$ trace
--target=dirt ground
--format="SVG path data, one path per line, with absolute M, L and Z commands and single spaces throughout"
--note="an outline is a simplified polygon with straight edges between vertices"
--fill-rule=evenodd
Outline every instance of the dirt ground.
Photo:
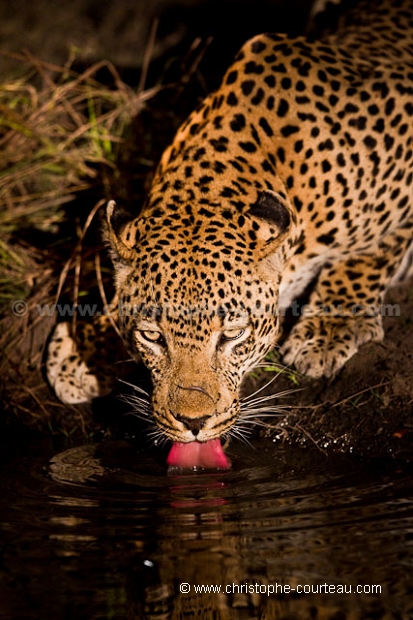
M 175 65 L 195 66 L 179 55 L 198 37 L 216 36 L 200 70 L 194 69 L 190 84 L 165 93 L 137 119 L 126 141 L 120 163 L 121 177 L 117 184 L 118 196 L 131 204 L 142 199 L 151 169 L 179 123 L 222 72 L 229 59 L 245 37 L 268 28 L 268 13 L 260 11 L 260 19 L 250 19 L 252 2 L 243 2 L 241 12 L 245 18 L 236 35 L 232 26 L 233 2 L 227 1 L 226 19 L 219 20 L 219 3 L 178 2 L 173 13 L 169 2 L 137 3 L 138 14 L 121 13 L 123 3 L 115 3 L 118 8 L 115 18 L 113 5 L 88 1 L 69 3 L 70 16 L 51 12 L 51 20 L 47 21 L 42 0 L 27 11 L 28 3 L 21 2 L 21 10 L 10 13 L 10 3 L 0 2 L 2 50 L 16 51 L 22 48 L 21 32 L 27 30 L 26 44 L 39 56 L 55 62 L 63 61 L 69 45 L 81 46 L 80 62 L 96 61 L 105 54 L 128 75 L 128 71 L 139 73 L 153 18 L 160 16 L 160 37 L 154 49 L 154 79 L 160 79 L 167 55 Z M 323 451 L 350 451 L 365 457 L 388 457 L 405 461 L 411 459 L 413 443 L 413 283 L 409 282 L 390 291 L 386 302 L 401 309 L 397 316 L 384 316 L 386 337 L 383 343 L 365 345 L 333 381 L 311 381 L 301 377 L 294 381 L 285 373 L 280 376 L 273 389 L 277 392 L 296 387 L 303 388 L 284 401 L 292 407 L 287 415 L 275 421 L 273 427 L 260 432 L 271 439 L 315 443 Z M 53 324 L 53 318 L 37 321 L 35 330 L 27 331 L 27 324 L 11 316 L 6 329 L 21 335 L 19 347 L 11 353 L 2 386 L 5 415 L 2 423 L 8 430 L 19 425 L 43 431 L 61 432 L 69 435 L 75 430 L 88 434 L 107 429 L 114 417 L 101 412 L 115 409 L 114 400 L 92 406 L 65 407 L 56 401 L 45 382 L 42 361 L 44 346 Z M 303 31 L 308 16 L 309 2 L 280 2 L 263 2 L 277 26 L 271 29 Z M 7 407 L 11 392 L 21 391 L 19 413 Z M 54 36 L 53 41 L 47 35 L 51 27 L 51 22 L 55 25 L 53 33 L 66 32 L 65 39 Z M 247 379 L 246 389 L 253 390 L 262 379 Z M 12 65 L 2 56 L 0 71 L 8 71 Z M 50 299 L 56 282 L 50 282 Z M 220 20 L 220 30 L 213 29 Z M 151 5 L 149 13 L 144 7 Z

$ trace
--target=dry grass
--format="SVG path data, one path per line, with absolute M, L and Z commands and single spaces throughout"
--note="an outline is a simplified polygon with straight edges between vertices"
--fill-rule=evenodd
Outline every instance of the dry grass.
M 42 375 L 43 348 L 55 319 L 40 317 L 36 311 L 36 304 L 54 303 L 58 289 L 59 271 L 51 246 L 40 248 L 27 242 L 27 236 L 47 233 L 53 247 L 53 235 L 60 234 L 72 202 L 81 193 L 94 187 L 97 196 L 105 197 L 110 189 L 106 186 L 117 174 L 117 151 L 126 128 L 147 102 L 159 89 L 144 90 L 144 81 L 136 91 L 124 83 L 113 66 L 107 62 L 100 62 L 79 73 L 73 69 L 73 57 L 62 67 L 44 63 L 27 54 L 12 56 L 20 64 L 19 77 L 0 84 L 0 331 L 2 393 L 5 406 L 30 426 L 41 428 L 49 426 L 71 432 L 74 426 L 85 430 L 85 417 L 77 411 L 69 422 L 66 411 L 51 398 Z M 79 264 L 79 249 L 85 230 L 80 227 L 78 239 L 68 240 L 74 251 L 67 267 L 76 270 Z M 85 222 L 98 210 L 95 205 L 90 214 L 84 214 Z M 13 312 L 17 299 L 24 311 Z M 21 230 L 30 231 L 23 242 Z
M 75 194 L 94 185 L 101 166 L 116 170 L 116 148 L 125 127 L 153 94 L 151 90 L 135 92 L 122 81 L 113 66 L 107 62 L 99 62 L 78 75 L 71 68 L 71 61 L 64 68 L 40 62 L 31 56 L 21 57 L 24 76 L 0 85 L 0 146 L 1 150 L 0 169 L 0 198 L 3 208 L 0 214 L 0 230 L 11 232 L 28 223 L 49 230 L 62 219 L 61 206 L 71 201 Z M 109 87 L 99 82 L 97 76 L 103 71 L 113 84 Z

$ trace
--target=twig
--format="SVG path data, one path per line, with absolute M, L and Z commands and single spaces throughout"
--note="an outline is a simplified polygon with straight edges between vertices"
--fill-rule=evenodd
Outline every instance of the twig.
M 100 257 L 99 253 L 95 253 L 95 267 L 97 282 L 99 290 L 104 307 L 104 311 L 106 312 L 110 322 L 113 328 L 121 340 L 120 331 L 116 323 L 110 310 L 105 291 L 101 272 Z M 113 305 L 113 299 L 111 303 Z
M 377 388 L 379 387 L 383 387 L 389 385 L 390 382 L 386 381 L 388 382 L 382 382 L 373 386 L 370 386 L 364 389 L 345 398 L 338 402 L 333 404 L 332 407 L 337 407 L 344 403 L 345 403 L 364 393 Z
M 152 23 L 150 32 L 148 42 L 145 49 L 142 66 L 141 74 L 139 84 L 137 89 L 137 93 L 139 94 L 144 91 L 146 81 L 148 73 L 150 63 L 154 47 L 159 20 L 155 18 Z

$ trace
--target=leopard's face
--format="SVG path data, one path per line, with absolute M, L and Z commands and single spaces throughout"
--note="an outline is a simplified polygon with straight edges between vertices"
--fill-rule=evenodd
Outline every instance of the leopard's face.
M 280 329 L 277 307 L 279 276 L 276 268 L 277 258 L 282 254 L 283 240 L 289 223 L 288 212 L 266 192 L 255 208 L 257 214 L 264 203 L 274 208 L 279 227 L 247 214 L 241 217 L 234 213 L 241 230 L 228 236 L 228 218 L 225 229 L 218 216 L 201 226 L 179 222 L 171 233 L 164 216 L 140 218 L 128 224 L 117 238 L 117 250 L 123 257 L 118 267 L 119 323 L 124 341 L 134 357 L 143 360 L 151 372 L 154 386 L 152 401 L 155 421 L 167 437 L 177 442 L 204 441 L 216 438 L 227 432 L 240 414 L 239 389 L 244 374 L 266 355 L 276 340 Z M 139 243 L 131 255 L 127 248 L 128 240 L 139 236 Z M 265 245 L 271 245 L 271 266 L 266 259 Z M 249 250 L 246 246 L 246 238 L 250 239 Z

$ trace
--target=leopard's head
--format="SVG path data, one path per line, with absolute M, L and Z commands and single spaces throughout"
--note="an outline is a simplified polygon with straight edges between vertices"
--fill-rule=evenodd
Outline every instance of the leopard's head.
M 116 270 L 116 284 L 119 300 L 119 320 L 121 333 L 127 347 L 135 359 L 141 359 L 151 371 L 154 387 L 152 400 L 154 420 L 166 436 L 176 442 L 207 441 L 225 434 L 235 422 L 240 412 L 239 389 L 244 374 L 266 355 L 276 341 L 279 332 L 278 291 L 291 225 L 291 213 L 285 196 L 266 191 L 258 196 L 256 202 L 243 210 L 231 209 L 212 209 L 208 205 L 193 211 L 190 205 L 146 208 L 137 219 L 124 223 L 112 201 L 107 208 L 108 229 Z

